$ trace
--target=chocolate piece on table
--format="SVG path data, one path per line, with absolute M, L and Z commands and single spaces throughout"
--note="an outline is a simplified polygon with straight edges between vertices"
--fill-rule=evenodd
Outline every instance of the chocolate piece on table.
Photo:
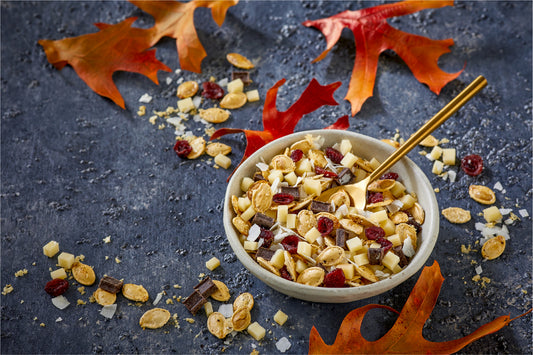
M 197 312 L 207 301 L 198 290 L 194 290 L 193 293 L 186 298 L 183 303 L 189 311 L 191 314 L 195 315 Z
M 399 263 L 398 265 L 403 268 L 405 266 L 409 263 L 408 259 L 403 252 L 401 244 L 397 246 L 392 248 L 392 252 L 397 255 L 400 259 Z
M 300 192 L 298 187 L 288 187 L 282 186 L 281 189 L 281 193 L 286 194 L 293 196 L 296 201 L 300 200 Z
M 218 290 L 216 289 L 218 289 L 216 285 L 208 275 L 207 277 L 202 280 L 198 285 L 194 286 L 194 289 L 198 291 L 205 298 L 207 298 L 212 294 Z
M 352 172 L 349 168 L 343 168 L 338 174 L 337 178 L 334 180 L 340 185 L 345 185 L 351 183 L 352 183 L 355 178 L 354 174 Z
M 351 232 L 341 228 L 338 228 L 336 231 L 336 245 L 340 247 L 345 249 L 346 247 L 346 242 L 349 238 L 350 240 Z
M 330 213 L 332 212 L 332 208 L 330 203 L 313 200 L 311 203 L 310 208 L 310 210 L 314 213 L 326 212 Z
M 259 212 L 254 215 L 254 216 L 251 222 L 252 224 L 256 224 L 264 228 L 269 229 L 275 224 L 275 220 L 272 218 L 266 215 Z
M 384 255 L 384 248 L 379 247 L 381 248 L 369 248 L 367 253 L 370 266 L 371 265 L 380 265 L 383 257 Z
M 263 247 L 259 247 L 256 253 L 256 258 L 260 257 L 268 261 L 271 260 L 272 256 L 274 255 L 275 251 Z
M 123 281 L 117 279 L 106 275 L 100 281 L 98 287 L 108 292 L 115 294 L 121 291 L 123 285 Z
M 253 82 L 251 81 L 249 76 L 249 72 L 245 71 L 233 71 L 232 74 L 232 81 L 240 78 L 245 86 Z

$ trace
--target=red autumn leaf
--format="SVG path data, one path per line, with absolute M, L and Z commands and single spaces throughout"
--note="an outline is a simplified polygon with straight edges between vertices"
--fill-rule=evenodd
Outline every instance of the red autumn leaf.
M 333 96 L 334 91 L 342 84 L 337 82 L 324 86 L 320 85 L 317 80 L 313 78 L 298 100 L 290 107 L 285 111 L 281 112 L 277 110 L 276 105 L 277 94 L 279 87 L 285 83 L 285 79 L 280 80 L 271 88 L 267 92 L 263 109 L 263 125 L 264 129 L 260 131 L 242 129 L 222 128 L 217 130 L 210 138 L 212 140 L 228 134 L 241 133 L 245 134 L 247 141 L 247 145 L 245 149 L 244 155 L 239 165 L 247 158 L 257 150 L 268 143 L 286 135 L 293 133 L 296 126 L 299 121 L 304 115 L 314 111 L 324 105 L 338 105 Z M 327 128 L 346 129 L 349 127 L 347 116 L 343 116 L 334 124 Z
M 372 95 L 380 53 L 388 49 L 395 51 L 409 67 L 417 80 L 428 85 L 430 90 L 438 94 L 445 85 L 459 76 L 463 70 L 452 74 L 442 71 L 437 64 L 440 56 L 450 51 L 449 47 L 454 44 L 453 39 L 435 40 L 401 31 L 392 27 L 387 23 L 386 19 L 391 17 L 407 15 L 424 9 L 445 7 L 453 5 L 453 1 L 405 1 L 377 6 L 356 11 L 345 11 L 331 17 L 317 20 L 303 22 L 304 26 L 317 28 L 325 35 L 328 48 L 313 61 L 320 61 L 325 57 L 340 38 L 342 30 L 347 27 L 352 30 L 354 36 L 356 48 L 356 57 L 348 91 L 345 98 L 352 104 L 352 116 L 359 112 L 363 103 Z
M 389 353 L 402 354 L 428 354 L 432 353 L 447 354 L 456 352 L 472 342 L 484 336 L 495 332 L 507 325 L 513 320 L 533 311 L 531 310 L 511 320 L 509 316 L 502 316 L 480 327 L 472 333 L 462 338 L 450 341 L 440 342 L 432 342 L 423 338 L 422 331 L 424 325 L 436 303 L 443 280 L 438 263 L 435 261 L 432 266 L 424 268 L 406 303 L 393 327 L 381 338 L 375 341 L 367 341 L 361 334 L 361 325 L 364 317 L 369 310 L 376 308 L 382 308 L 397 312 L 388 306 L 372 304 L 361 307 L 352 311 L 346 316 L 341 325 L 333 345 L 326 345 L 314 326 L 311 330 L 309 344 L 309 354 L 357 354 L 366 353 L 385 354 Z
M 54 41 L 41 39 L 38 43 L 44 48 L 48 61 L 60 70 L 67 64 L 71 65 L 79 76 L 95 92 L 112 100 L 121 107 L 125 108 L 124 101 L 113 81 L 112 76 L 115 71 L 128 71 L 140 73 L 148 77 L 157 84 L 157 70 L 172 71 L 168 67 L 155 58 L 155 50 L 146 50 L 154 45 L 164 36 L 176 37 L 181 68 L 190 71 L 201 72 L 201 61 L 207 55 L 198 38 L 193 21 L 195 9 L 199 7 L 210 8 L 215 22 L 220 26 L 223 22 L 228 8 L 236 4 L 238 0 L 221 1 L 207 0 L 195 0 L 185 3 L 174 1 L 136 1 L 130 1 L 153 16 L 155 20 L 154 26 L 148 29 L 132 28 L 131 26 L 137 18 L 129 18 L 116 25 L 100 23 L 95 24 L 101 30 L 96 33 L 83 35 Z
M 39 44 L 43 46 L 49 62 L 60 70 L 67 64 L 71 65 L 78 75 L 92 90 L 101 95 L 109 98 L 121 107 L 125 108 L 124 101 L 113 81 L 112 76 L 115 71 L 128 71 L 143 74 L 157 84 L 158 80 L 157 75 L 158 70 L 170 71 L 172 70 L 155 58 L 155 50 L 145 50 L 148 48 L 142 40 L 140 41 L 138 36 L 140 29 L 130 27 L 137 18 L 131 17 L 115 25 L 98 26 L 101 30 L 95 33 L 53 41 L 49 40 L 39 40 Z
M 194 24 L 194 10 L 199 7 L 203 7 L 210 8 L 213 18 L 220 27 L 224 21 L 228 8 L 237 4 L 238 0 L 213 1 L 211 0 L 195 0 L 185 3 L 174 1 L 156 1 L 130 0 L 131 3 L 153 16 L 155 20 L 154 26 L 149 30 L 151 34 L 151 39 L 149 47 L 156 44 L 161 38 L 167 36 L 176 39 L 180 65 L 182 69 L 194 72 L 201 73 L 201 62 L 207 55 L 203 47 L 198 38 Z

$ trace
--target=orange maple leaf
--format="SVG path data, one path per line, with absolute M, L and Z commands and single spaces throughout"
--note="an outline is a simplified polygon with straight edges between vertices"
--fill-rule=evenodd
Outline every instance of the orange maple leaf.
M 180 65 L 182 69 L 194 72 L 201 73 L 201 61 L 208 55 L 199 40 L 194 24 L 194 10 L 199 7 L 203 7 L 210 8 L 213 18 L 218 26 L 222 26 L 228 9 L 238 3 L 238 0 L 226 0 L 222 1 L 204 0 L 196 0 L 184 3 L 174 1 L 130 0 L 131 3 L 153 16 L 155 20 L 154 26 L 148 30 L 150 33 L 150 46 L 154 45 L 163 37 L 167 36 L 176 39 Z
M 326 345 L 314 326 L 310 331 L 309 354 L 358 354 L 362 353 L 389 354 L 429 354 L 433 353 L 446 354 L 456 352 L 472 342 L 484 336 L 495 332 L 507 325 L 513 320 L 530 313 L 532 309 L 521 315 L 512 319 L 508 316 L 502 316 L 480 327 L 472 333 L 462 338 L 450 341 L 440 342 L 432 342 L 423 338 L 422 331 L 424 325 L 435 305 L 444 279 L 441 274 L 439 264 L 435 261 L 431 267 L 425 267 L 422 272 L 399 316 L 392 328 L 381 338 L 375 341 L 367 341 L 361 334 L 361 325 L 364 317 L 369 310 L 376 308 L 383 308 L 398 313 L 390 307 L 382 305 L 372 304 L 353 310 L 344 318 L 333 345 Z
M 328 18 L 302 22 L 304 26 L 317 28 L 325 35 L 327 43 L 327 49 L 312 62 L 320 61 L 325 57 L 340 38 L 342 30 L 346 27 L 352 30 L 354 36 L 356 48 L 356 57 L 348 91 L 345 98 L 351 103 L 353 116 L 360 111 L 362 104 L 372 95 L 380 53 L 388 49 L 395 51 L 410 68 L 417 80 L 428 85 L 430 90 L 438 94 L 445 85 L 459 76 L 463 70 L 452 74 L 442 71 L 438 66 L 438 60 L 441 55 L 450 52 L 449 47 L 454 44 L 453 39 L 435 40 L 401 31 L 392 27 L 387 23 L 386 19 L 391 17 L 407 15 L 424 9 L 445 7 L 453 5 L 453 1 L 406 1 L 390 4 L 381 5 L 356 11 L 345 11 Z
M 244 133 L 247 139 L 247 143 L 243 157 L 239 165 L 247 158 L 257 150 L 266 144 L 276 139 L 292 133 L 300 119 L 306 114 L 312 112 L 325 105 L 338 105 L 333 96 L 334 91 L 342 84 L 338 82 L 323 86 L 319 84 L 317 80 L 313 78 L 298 100 L 285 111 L 281 112 L 276 109 L 276 102 L 278 89 L 285 83 L 285 79 L 279 80 L 273 87 L 268 90 L 263 108 L 263 114 L 262 118 L 264 130 L 260 131 L 243 129 L 221 128 L 214 132 L 210 139 L 212 140 L 228 134 L 240 133 Z M 332 125 L 325 128 L 327 129 L 346 129 L 349 127 L 348 116 L 342 116 Z
M 155 50 L 148 50 L 144 40 L 139 40 L 139 29 L 130 27 L 137 18 L 131 17 L 115 25 L 102 25 L 98 26 L 101 30 L 95 33 L 53 41 L 49 40 L 39 40 L 38 42 L 44 49 L 48 60 L 56 69 L 60 70 L 67 64 L 71 65 L 78 75 L 92 90 L 101 95 L 109 98 L 121 107 L 125 108 L 124 101 L 113 81 L 112 76 L 115 71 L 128 71 L 142 74 L 151 79 L 154 83 L 158 84 L 157 70 L 171 71 L 171 69 L 156 59 Z
M 157 70 L 171 71 L 172 70 L 155 58 L 155 50 L 147 50 L 158 42 L 164 36 L 176 37 L 181 68 L 190 71 L 201 72 L 201 61 L 207 55 L 199 40 L 193 22 L 194 10 L 199 7 L 206 7 L 211 9 L 212 15 L 216 23 L 221 27 L 228 8 L 238 3 L 238 0 L 219 1 L 211 0 L 194 0 L 187 3 L 172 1 L 140 1 L 136 0 L 130 2 L 154 16 L 155 22 L 154 26 L 148 29 L 134 28 L 130 27 L 137 18 L 129 18 L 115 25 L 100 23 L 94 24 L 101 30 L 98 32 L 54 41 L 48 40 L 41 40 L 37 42 L 44 48 L 48 61 L 60 70 L 67 64 L 71 65 L 79 76 L 92 90 L 101 95 L 109 98 L 121 107 L 125 108 L 124 101 L 113 81 L 112 76 L 115 71 L 127 71 L 139 73 L 145 75 L 158 85 Z

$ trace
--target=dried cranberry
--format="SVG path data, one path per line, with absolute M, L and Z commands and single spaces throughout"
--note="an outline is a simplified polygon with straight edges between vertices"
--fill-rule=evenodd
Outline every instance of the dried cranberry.
M 385 253 L 392 248 L 393 245 L 392 242 L 387 239 L 383 237 L 379 237 L 381 238 L 376 239 L 376 242 L 378 242 L 384 250 L 384 254 Z
M 202 84 L 202 96 L 209 99 L 220 99 L 225 96 L 224 95 L 224 90 L 217 84 L 213 82 L 205 82 L 203 83 Z
M 386 173 L 379 178 L 382 180 L 387 179 L 391 179 L 396 180 L 400 177 L 399 176 L 397 173 L 391 172 L 387 172 L 389 173 Z
M 482 157 L 476 154 L 472 154 L 472 155 L 465 156 L 461 161 L 461 167 L 462 169 L 467 175 L 472 176 L 476 176 L 480 174 L 482 172 L 483 168 L 483 161 Z
M 323 235 L 325 235 L 331 233 L 334 227 L 334 223 L 330 218 L 323 216 L 322 216 L 318 218 L 317 223 L 317 228 L 319 232 Z
M 285 265 L 278 271 L 280 272 L 280 276 L 285 279 L 290 281 L 294 281 L 293 280 L 289 272 L 288 271 L 286 266 Z
M 333 148 L 329 147 L 325 149 L 325 153 L 328 158 L 333 162 L 337 164 L 339 164 L 344 157 L 341 152 Z
M 370 204 L 382 202 L 384 201 L 384 198 L 383 193 L 379 192 L 368 192 L 367 201 L 368 204 Z
M 298 253 L 297 252 L 298 244 L 300 239 L 297 236 L 293 235 L 292 236 L 288 236 L 284 238 L 281 242 L 281 244 L 284 248 L 287 251 L 292 254 Z
M 263 239 L 263 242 L 261 246 L 265 248 L 269 248 L 271 245 L 274 238 L 273 232 L 267 229 L 261 228 L 260 230 L 259 239 Z
M 69 286 L 69 284 L 67 280 L 57 278 L 48 282 L 45 286 L 45 290 L 50 296 L 55 297 L 56 297 L 65 293 Z
M 274 194 L 272 199 L 273 201 L 274 202 L 281 205 L 285 205 L 289 204 L 294 201 L 294 196 L 290 194 L 284 193 L 276 193 L 278 194 Z
M 303 156 L 303 151 L 299 149 L 295 149 L 297 150 L 292 151 L 290 156 L 293 161 L 293 162 L 297 162 L 301 160 Z
M 327 287 L 343 287 L 345 283 L 345 276 L 342 268 L 336 268 L 331 271 L 325 275 L 324 282 L 324 286 Z
M 315 169 L 315 173 L 323 176 L 329 178 L 337 178 L 338 176 L 335 172 L 329 171 L 323 168 L 316 166 Z
M 382 239 L 385 235 L 385 231 L 380 227 L 376 226 L 370 226 L 365 229 L 365 234 L 366 238 L 371 240 L 375 240 L 381 237 Z
M 177 140 L 175 144 L 173 149 L 180 158 L 185 158 L 190 154 L 192 150 L 191 146 L 187 140 Z

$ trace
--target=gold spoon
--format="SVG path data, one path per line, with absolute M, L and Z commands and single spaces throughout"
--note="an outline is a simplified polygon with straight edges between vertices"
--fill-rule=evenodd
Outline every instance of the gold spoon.
M 415 147 L 419 143 L 449 118 L 453 114 L 482 89 L 486 86 L 487 82 L 483 76 L 479 76 L 463 90 L 451 101 L 434 116 L 429 120 L 392 154 L 382 163 L 368 176 L 364 179 L 354 184 L 340 186 L 326 191 L 320 196 L 320 200 L 326 199 L 340 189 L 344 189 L 350 196 L 356 208 L 360 210 L 364 210 L 366 203 L 366 194 L 368 185 L 374 180 L 379 177 Z

